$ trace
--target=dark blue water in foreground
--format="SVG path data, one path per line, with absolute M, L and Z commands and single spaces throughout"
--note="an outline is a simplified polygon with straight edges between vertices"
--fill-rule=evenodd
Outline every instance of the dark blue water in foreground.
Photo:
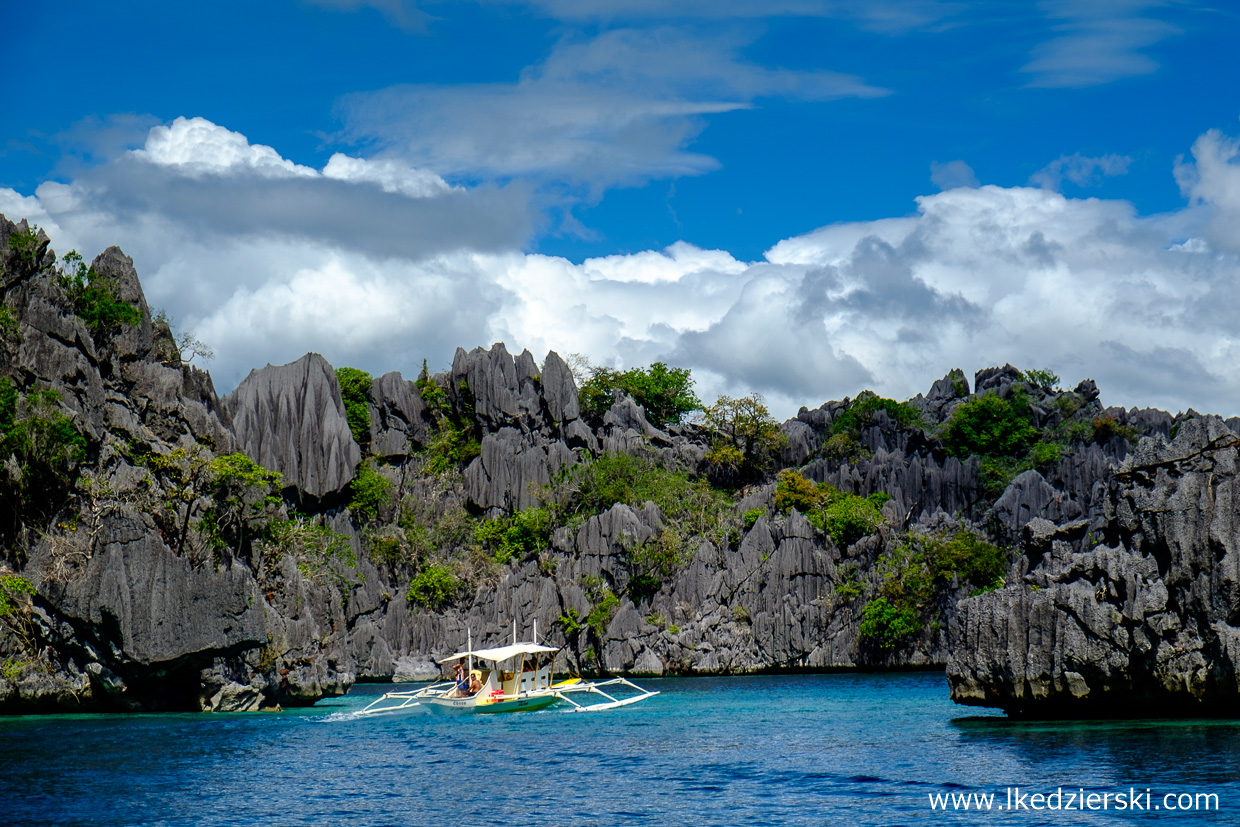
M 1240 724 L 1227 722 L 1019 723 L 954 706 L 941 673 L 886 675 L 833 675 L 641 681 L 664 694 L 631 707 L 588 715 L 559 711 L 451 719 L 420 713 L 391 718 L 359 718 L 349 715 L 388 687 L 360 686 L 349 696 L 295 712 L 218 715 L 70 716 L 0 719 L 0 825 L 339 825 L 892 824 L 1001 824 L 1240 823 Z M 1180 813 L 1136 811 L 999 811 L 1010 786 L 1026 792 L 1128 793 L 1132 786 L 1158 806 L 1167 794 L 1217 794 L 1217 811 Z M 995 794 L 991 812 L 931 810 L 930 795 Z

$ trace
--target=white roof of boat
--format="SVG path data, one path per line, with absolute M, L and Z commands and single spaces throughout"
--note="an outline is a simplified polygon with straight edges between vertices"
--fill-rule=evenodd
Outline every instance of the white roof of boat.
M 554 647 L 550 647 L 530 642 L 521 642 L 500 647 L 458 652 L 439 660 L 438 663 L 444 663 L 469 656 L 490 661 L 502 661 L 518 655 L 554 652 L 559 650 Z

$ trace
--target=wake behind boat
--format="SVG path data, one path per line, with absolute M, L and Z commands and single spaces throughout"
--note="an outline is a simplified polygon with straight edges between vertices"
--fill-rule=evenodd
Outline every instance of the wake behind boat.
M 442 680 L 417 690 L 388 692 L 356 714 L 394 713 L 422 709 L 435 714 L 471 714 L 540 710 L 563 700 L 577 711 L 601 711 L 631 704 L 653 697 L 659 692 L 645 690 L 623 677 L 598 682 L 584 681 L 574 678 L 552 684 L 555 655 L 559 650 L 536 642 L 517 642 L 515 628 L 513 643 L 501 647 L 474 649 L 468 643 L 466 649 L 437 661 L 441 665 L 452 663 L 461 664 L 465 676 L 452 680 Z M 544 663 L 541 656 L 550 654 Z

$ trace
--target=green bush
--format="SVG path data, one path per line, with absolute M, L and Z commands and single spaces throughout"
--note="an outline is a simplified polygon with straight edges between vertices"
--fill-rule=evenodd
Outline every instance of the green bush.
M 1048 369 L 1034 369 L 1028 370 L 1023 373 L 1025 380 L 1033 386 L 1039 387 L 1048 392 L 1054 392 L 1058 390 L 1058 386 L 1060 381 L 1060 377 Z
M 850 433 L 838 433 L 829 437 L 823 446 L 822 453 L 825 458 L 838 462 L 853 461 L 857 459 L 870 456 L 870 452 L 865 448 L 855 436 Z
M 572 608 L 569 608 L 556 619 L 555 623 L 560 626 L 566 639 L 571 640 L 584 626 L 584 621 L 577 610 Z
M 504 564 L 514 559 L 519 560 L 543 550 L 548 547 L 553 526 L 552 516 L 548 509 L 539 507 L 521 510 L 506 518 L 496 518 L 479 523 L 475 530 L 475 541 L 491 554 L 496 563 Z
M 344 573 L 344 569 L 356 569 L 358 560 L 348 537 L 313 519 L 294 512 L 286 519 L 270 519 L 256 531 L 256 536 L 264 542 L 263 565 L 258 573 L 261 584 L 270 583 L 276 573 L 278 560 L 286 556 L 293 557 L 303 575 L 316 580 L 327 579 L 340 587 L 343 597 L 356 582 Z
M 882 578 L 877 595 L 865 608 L 861 634 L 885 649 L 891 649 L 922 629 L 936 604 L 936 595 L 942 594 L 954 580 L 986 590 L 1001 586 L 1008 566 L 1007 554 L 968 530 L 960 530 L 947 535 L 906 535 L 903 542 L 888 550 L 877 562 Z
M 766 514 L 766 508 L 755 508 L 745 512 L 743 516 L 743 524 L 746 531 L 750 530 L 757 521 Z
M 635 368 L 625 371 L 617 371 L 604 367 L 591 367 L 590 377 L 578 390 L 578 399 L 582 411 L 587 417 L 600 418 L 613 404 L 613 391 L 618 390 L 628 394 L 645 410 L 647 419 L 653 425 L 660 428 L 680 422 L 687 413 L 703 408 L 693 389 L 694 382 L 689 369 L 669 367 L 661 362 L 655 362 L 647 368 Z
M 602 513 L 619 502 L 639 509 L 648 501 L 654 502 L 661 512 L 669 529 L 682 538 L 710 539 L 718 547 L 726 546 L 738 524 L 730 497 L 700 479 L 691 479 L 684 472 L 668 470 L 649 459 L 614 453 L 605 453 L 595 459 L 583 461 L 560 472 L 553 483 L 551 497 L 555 503 L 556 519 L 574 528 L 590 516 Z
M 277 491 L 283 475 L 258 465 L 242 452 L 217 457 L 208 463 L 209 474 L 208 494 L 214 502 L 204 513 L 199 525 L 216 550 L 231 548 L 246 553 L 248 541 L 265 528 L 266 520 L 282 502 Z
M 839 548 L 844 548 L 873 533 L 884 523 L 880 507 L 892 497 L 884 492 L 877 492 L 866 497 L 843 493 L 826 483 L 814 484 L 795 471 L 785 469 L 777 478 L 775 505 L 778 510 L 786 512 L 795 509 L 805 513 L 811 524 L 828 534 Z
M 863 610 L 863 619 L 859 629 L 861 637 L 874 641 L 881 649 L 893 650 L 910 637 L 921 631 L 925 625 L 914 608 L 894 604 L 884 597 L 878 597 L 867 603 Z
M 584 622 L 593 632 L 596 638 L 601 640 L 620 603 L 620 598 L 608 589 L 595 606 L 590 610 Z
M 21 575 L 11 574 L 2 574 L 0 578 L 0 619 L 7 619 L 22 609 L 29 596 L 36 594 L 34 586 Z
M 861 595 L 864 589 L 864 585 L 861 580 L 860 564 L 854 560 L 849 560 L 838 566 L 836 570 L 835 582 L 833 588 L 833 594 L 845 602 L 850 602 Z
M 20 231 L 11 235 L 8 240 L 8 247 L 15 252 L 19 261 L 27 265 L 36 265 L 42 245 L 38 238 L 38 225 L 29 225 L 25 232 Z
M 367 397 L 372 383 L 370 374 L 355 368 L 343 367 L 335 370 L 349 427 L 354 439 L 365 452 L 369 447 L 370 419 Z
M 705 409 L 702 423 L 711 436 L 711 449 L 706 458 L 711 467 L 711 475 L 719 484 L 730 487 L 738 487 L 764 478 L 774 466 L 778 455 L 787 446 L 787 438 L 777 422 L 770 414 L 761 395 L 756 393 L 745 397 L 733 398 L 725 395 L 718 398 L 715 404 Z
M 894 424 L 903 427 L 921 426 L 922 420 L 920 412 L 910 405 L 878 396 L 872 392 L 866 391 L 861 394 L 842 412 L 836 417 L 832 424 L 832 432 L 836 435 L 851 435 L 855 440 L 863 428 L 871 424 L 874 413 L 883 410 Z
M 933 575 L 946 583 L 955 577 L 979 587 L 990 587 L 1000 582 L 1007 572 L 1008 562 L 1006 554 L 1001 550 L 972 532 L 960 530 L 947 537 L 928 537 L 923 539 L 922 543 L 926 560 Z
M 17 478 L 9 480 L 11 497 L 4 497 L 4 506 L 11 519 L 25 513 L 47 518 L 61 506 L 77 475 L 79 466 L 87 457 L 87 443 L 70 418 L 59 408 L 60 394 L 52 389 L 35 390 L 23 396 L 8 377 L 0 377 L 0 465 L 11 456 L 17 468 Z
M 786 468 L 778 474 L 776 481 L 776 489 L 774 497 L 774 505 L 777 510 L 785 513 L 793 509 L 803 512 L 808 512 L 828 501 L 837 493 L 834 488 L 824 483 L 817 485 L 796 471 Z
M 463 407 L 459 411 L 452 406 L 446 390 L 438 385 L 430 375 L 425 359 L 420 374 L 415 383 L 435 422 L 435 429 L 425 453 L 426 461 L 424 469 L 427 474 L 439 475 L 465 466 L 480 454 L 481 447 L 471 394 L 466 383 L 462 381 L 459 389 Z
M 434 413 L 440 416 L 446 416 L 453 412 L 448 401 L 446 391 L 437 384 L 429 372 L 425 358 L 419 376 L 414 382 L 423 401 Z
M 371 459 L 366 459 L 358 467 L 356 475 L 349 485 L 348 492 L 350 510 L 363 520 L 373 520 L 377 518 L 381 509 L 391 501 L 392 483 L 383 476 L 374 466 Z
M 684 563 L 687 555 L 684 540 L 673 531 L 665 530 L 641 544 L 630 552 L 629 559 L 632 571 L 630 581 L 629 591 L 635 603 L 656 593 L 665 581 L 674 575 Z
M 956 408 L 943 434 L 943 442 L 952 455 L 961 459 L 974 455 L 990 457 L 1021 457 L 1038 439 L 1038 433 L 1032 424 L 1027 402 L 1015 396 L 1010 400 L 988 393 L 963 403 Z
M 142 312 L 138 307 L 119 298 L 119 286 L 114 279 L 100 275 L 91 267 L 87 267 L 79 254 L 73 251 L 63 257 L 62 264 L 57 277 L 57 282 L 67 295 L 77 315 L 96 338 L 111 336 L 123 329 L 142 322 Z
M 458 598 L 464 585 L 448 566 L 441 564 L 431 564 L 418 573 L 411 581 L 407 593 L 408 602 L 433 610 L 438 610 Z
M 369 536 L 367 544 L 371 558 L 376 562 L 390 566 L 397 566 L 408 561 L 409 557 L 407 553 L 406 546 L 401 537 L 393 534 L 382 534 Z
M 883 523 L 881 512 L 873 500 L 850 494 L 841 494 L 836 500 L 822 508 L 823 520 L 821 526 L 832 539 L 836 546 L 842 549 L 875 532 Z
M 11 308 L 7 306 L 0 306 L 0 338 L 6 338 L 16 335 L 19 324 L 15 311 Z
M 566 468 L 556 476 L 548 496 L 552 524 L 565 524 L 574 530 L 591 516 L 599 514 L 620 503 L 639 509 L 647 502 L 654 502 L 664 519 L 664 530 L 658 536 L 627 550 L 632 585 L 630 589 L 635 602 L 654 592 L 686 562 L 692 558 L 702 540 L 708 540 L 720 548 L 728 547 L 738 538 L 741 519 L 735 512 L 733 500 L 701 479 L 690 479 L 686 473 L 667 469 L 649 459 L 623 454 L 607 453 Z M 759 508 L 754 520 L 764 512 Z

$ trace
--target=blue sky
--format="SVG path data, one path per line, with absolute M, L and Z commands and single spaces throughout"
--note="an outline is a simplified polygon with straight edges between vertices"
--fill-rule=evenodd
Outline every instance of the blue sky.
M 375 372 L 447 365 L 453 349 L 504 340 L 512 350 L 579 352 L 616 366 L 662 359 L 693 367 L 703 393 L 762 391 L 782 415 L 869 387 L 904 399 L 956 366 L 971 371 L 1002 362 L 1055 369 L 1067 383 L 1095 377 L 1109 403 L 1237 413 L 1232 311 L 1240 248 L 1239 91 L 1232 66 L 1240 15 L 1232 5 L 1179 2 L 936 3 L 931 0 L 717 2 L 309 0 L 255 4 L 26 4 L 6 12 L 12 33 L 0 63 L 23 92 L 8 96 L 0 141 L 0 212 L 44 226 L 57 249 L 93 254 L 114 243 L 134 257 L 152 302 L 216 347 L 216 385 L 227 391 L 253 366 L 292 360 L 307 348 Z

